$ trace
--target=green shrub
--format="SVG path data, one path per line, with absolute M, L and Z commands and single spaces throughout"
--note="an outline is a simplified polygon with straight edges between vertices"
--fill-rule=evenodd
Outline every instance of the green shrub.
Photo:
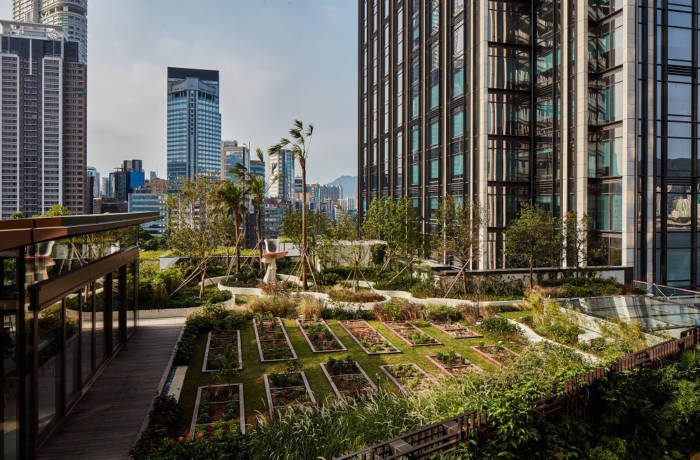
M 485 331 L 496 336 L 505 337 L 520 334 L 520 331 L 518 327 L 510 322 L 505 318 L 499 316 L 483 319 L 480 327 Z
M 345 320 L 375 320 L 376 318 L 375 314 L 370 310 L 361 309 L 353 310 L 349 310 L 337 307 L 326 307 L 321 312 L 321 318 L 328 320 L 328 319 Z
M 198 335 L 207 332 L 214 330 L 230 331 L 242 328 L 249 317 L 239 312 L 225 310 L 222 305 L 210 305 L 204 306 L 201 311 L 188 316 L 181 337 L 176 346 L 176 351 L 174 361 L 174 365 L 189 365 L 195 348 Z
M 458 321 L 462 319 L 462 315 L 459 309 L 456 307 L 445 305 L 430 305 L 425 308 L 425 316 L 428 320 L 435 321 Z
M 253 314 L 262 313 L 272 313 L 273 316 L 296 318 L 298 299 L 291 296 L 281 296 L 263 296 L 252 299 L 247 305 L 248 311 Z
M 403 298 L 393 297 L 386 303 L 374 307 L 374 313 L 381 321 L 399 321 L 420 320 L 425 319 L 424 312 L 424 308 L 422 305 L 413 303 Z

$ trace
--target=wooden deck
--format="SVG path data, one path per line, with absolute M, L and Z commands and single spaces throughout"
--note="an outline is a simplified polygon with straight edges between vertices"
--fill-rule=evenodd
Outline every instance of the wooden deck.
M 162 376 L 182 327 L 182 322 L 140 326 L 122 351 L 116 356 L 87 393 L 61 423 L 48 441 L 39 451 L 38 459 L 127 459 L 129 450 L 134 443 L 148 413 L 151 403 L 157 392 Z

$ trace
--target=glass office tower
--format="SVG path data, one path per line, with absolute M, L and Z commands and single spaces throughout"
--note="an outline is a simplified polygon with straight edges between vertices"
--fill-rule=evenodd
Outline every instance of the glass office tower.
M 559 218 L 571 211 L 589 216 L 606 251 L 588 263 L 599 265 L 634 266 L 636 279 L 679 286 L 700 287 L 700 253 L 697 249 L 700 190 L 698 147 L 698 67 L 699 1 L 589 0 L 425 0 L 359 0 L 358 154 L 360 217 L 374 197 L 409 195 L 422 218 L 425 234 L 435 230 L 434 213 L 442 196 L 477 202 L 487 213 L 478 269 L 492 269 L 505 267 L 503 232 L 525 202 L 535 202 Z
M 198 175 L 206 175 L 219 176 L 221 171 L 221 115 L 219 109 L 219 71 L 175 68 L 169 67 L 167 97 L 168 110 L 167 125 L 167 172 L 170 186 L 176 188 L 184 178 L 191 179 Z

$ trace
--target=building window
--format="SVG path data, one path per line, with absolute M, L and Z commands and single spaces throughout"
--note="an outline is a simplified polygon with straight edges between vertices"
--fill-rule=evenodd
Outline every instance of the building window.
M 464 112 L 460 109 L 453 112 L 452 135 L 453 138 L 463 136 L 464 132 Z
M 433 109 L 439 106 L 439 83 L 435 82 L 437 83 L 432 84 L 430 90 L 430 108 Z
M 439 130 L 440 126 L 439 123 L 439 119 L 436 118 L 431 121 L 430 128 L 430 137 L 429 141 L 431 147 L 437 146 L 439 143 Z
M 452 173 L 454 177 L 459 177 L 463 175 L 463 157 L 460 153 L 460 155 L 456 155 L 452 157 Z
M 415 163 L 411 165 L 411 185 L 419 185 L 420 181 L 419 174 L 419 165 Z
M 464 71 L 463 64 L 461 59 L 457 60 L 459 61 L 455 61 L 455 67 L 453 73 L 453 97 L 457 97 L 461 96 L 464 92 Z
M 411 147 L 411 151 L 413 152 L 417 152 L 420 148 L 420 134 L 419 127 L 415 126 L 412 129 Z
M 437 159 L 432 159 L 430 162 L 430 179 L 433 180 L 437 180 L 439 177 L 439 160 Z

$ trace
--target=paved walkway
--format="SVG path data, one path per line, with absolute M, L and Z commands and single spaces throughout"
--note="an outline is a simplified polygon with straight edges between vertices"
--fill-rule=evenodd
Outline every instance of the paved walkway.
M 581 356 L 586 360 L 592 363 L 596 363 L 601 359 L 596 356 L 578 349 L 574 347 L 556 342 L 541 336 L 532 329 L 526 325 L 509 318 L 508 317 L 507 321 L 520 329 L 526 339 L 530 342 L 534 343 L 545 342 L 570 349 Z
M 182 326 L 182 319 L 154 321 L 144 321 L 122 351 L 114 358 L 88 392 L 78 403 L 39 452 L 38 458 L 55 460 L 66 459 L 126 459 L 131 448 L 148 413 L 152 400 L 155 396 L 166 366 L 169 361 Z

